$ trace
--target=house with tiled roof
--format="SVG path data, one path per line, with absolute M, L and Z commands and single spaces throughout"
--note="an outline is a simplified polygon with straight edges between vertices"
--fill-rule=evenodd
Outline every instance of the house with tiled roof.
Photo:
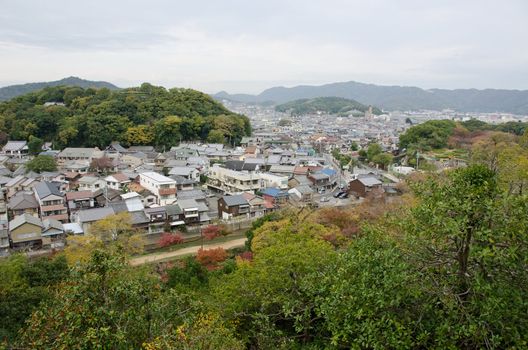
M 64 196 L 60 191 L 57 185 L 54 183 L 43 181 L 45 182 L 40 182 L 34 187 L 35 195 L 40 207 L 40 216 L 43 220 L 48 219 L 54 219 L 63 222 L 68 222 L 69 220 L 66 206 Z
M 9 234 L 13 249 L 36 248 L 40 248 L 42 245 L 42 231 L 43 225 L 41 220 L 29 214 L 24 214 L 14 218 L 14 219 L 9 222 Z

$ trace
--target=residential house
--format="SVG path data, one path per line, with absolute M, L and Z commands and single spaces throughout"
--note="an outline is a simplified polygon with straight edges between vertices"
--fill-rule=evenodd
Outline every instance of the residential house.
M 183 213 L 183 219 L 186 225 L 200 224 L 204 224 L 210 221 L 210 219 L 207 213 L 209 209 L 204 202 L 200 202 L 194 199 L 178 199 L 178 204 L 181 209 Z
M 366 197 L 367 194 L 373 190 L 382 189 L 382 182 L 373 176 L 368 176 L 366 177 L 361 177 L 351 181 L 349 184 L 348 191 L 351 194 L 361 197 Z
M 96 158 L 101 158 L 104 156 L 104 152 L 99 150 L 97 147 L 93 148 L 78 148 L 68 147 L 63 150 L 58 154 L 57 158 L 57 162 L 60 167 L 69 161 L 79 161 L 85 163 L 89 165 L 92 160 Z
M 312 187 L 318 191 L 321 192 L 331 188 L 331 185 L 330 176 L 322 172 L 317 172 L 313 173 L 309 173 L 307 176 L 308 178 L 312 183 Z
M 152 193 L 156 198 L 156 204 L 163 206 L 165 205 L 174 203 L 176 200 L 176 181 L 170 178 L 155 172 L 144 172 L 139 175 L 140 185 Z
M 289 194 L 287 191 L 276 188 L 265 188 L 261 193 L 264 200 L 274 205 L 275 206 L 279 206 L 288 202 L 289 198 Z
M 292 197 L 292 198 L 296 198 L 298 201 L 307 203 L 308 202 L 312 202 L 313 200 L 314 192 L 310 186 L 304 185 L 298 185 L 288 191 Z
M 49 219 L 54 219 L 63 222 L 67 222 L 69 220 L 63 194 L 59 190 L 56 184 L 48 182 L 40 182 L 35 187 L 35 195 L 40 207 L 40 216 L 42 220 Z
M 226 195 L 221 197 L 218 201 L 218 214 L 220 219 L 228 220 L 234 217 L 244 216 L 248 217 L 250 214 L 250 206 L 246 198 L 242 195 L 236 195 L 228 196 Z
M 266 212 L 267 209 L 266 202 L 263 198 L 254 194 L 245 192 L 241 195 L 248 201 L 250 208 L 250 217 L 259 217 L 263 216 Z
M 167 212 L 165 206 L 161 206 L 159 207 L 147 208 L 144 210 L 146 215 L 149 220 L 148 230 L 148 234 L 155 234 L 164 232 L 167 224 Z
M 11 217 L 19 216 L 24 214 L 28 214 L 38 218 L 39 214 L 39 204 L 35 198 L 34 192 L 27 192 L 21 191 L 14 196 L 10 199 L 7 206 Z
M 110 175 L 105 178 L 106 184 L 107 187 L 112 189 L 121 191 L 125 188 L 128 187 L 131 182 L 130 178 L 126 175 L 122 173 L 115 173 L 117 174 Z
M 74 221 L 81 227 L 82 231 L 86 234 L 90 234 L 90 229 L 91 225 L 95 222 L 103 219 L 116 213 L 112 207 L 103 207 L 101 208 L 96 208 L 80 210 L 74 215 Z
M 169 171 L 168 175 L 181 176 L 187 179 L 198 181 L 199 181 L 200 175 L 199 171 L 196 169 L 197 168 L 184 166 L 185 167 L 174 167 Z
M 79 210 L 84 209 L 88 209 L 96 207 L 96 202 L 95 197 L 96 193 L 89 190 L 85 190 L 83 191 L 76 191 L 68 192 L 65 194 L 67 206 L 70 216 Z
M 21 158 L 28 154 L 28 149 L 27 142 L 25 141 L 8 141 L 6 145 L 2 148 L 2 153 L 9 157 Z
M 42 231 L 43 225 L 40 219 L 28 214 L 24 214 L 14 218 L 13 220 L 9 222 L 9 234 L 13 249 L 32 248 L 40 248 L 42 245 Z
M 98 177 L 94 176 L 85 175 L 77 181 L 79 191 L 84 191 L 88 190 L 94 192 L 98 191 L 98 190 L 106 188 L 107 182 L 104 180 Z
M 284 190 L 288 188 L 288 177 L 286 176 L 282 176 L 276 175 L 269 173 L 262 173 L 261 172 L 260 177 L 262 181 L 262 188 L 276 187 L 280 189 Z
M 65 234 L 63 225 L 60 221 L 52 219 L 46 219 L 42 221 L 43 226 L 42 233 L 41 233 L 44 246 L 49 246 L 52 248 L 56 248 L 64 246 L 64 242 Z

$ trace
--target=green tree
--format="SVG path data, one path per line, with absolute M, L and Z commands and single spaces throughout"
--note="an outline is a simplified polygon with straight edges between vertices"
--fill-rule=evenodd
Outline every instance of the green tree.
M 42 147 L 44 143 L 45 142 L 41 139 L 32 135 L 29 137 L 28 146 L 28 150 L 30 154 L 35 155 L 40 154 L 38 153 L 42 152 Z
M 383 150 L 381 146 L 377 143 L 372 143 L 368 145 L 367 154 L 367 158 L 369 161 L 373 161 L 374 157 L 375 157 L 383 152 Z
M 354 140 L 351 144 L 350 149 L 352 151 L 358 151 L 359 147 L 359 146 Z
M 224 133 L 223 131 L 214 129 L 210 131 L 207 137 L 207 142 L 212 143 L 224 143 L 226 139 L 225 138 Z
M 43 155 L 39 155 L 25 164 L 27 170 L 29 171 L 33 171 L 39 173 L 43 172 L 44 171 L 55 171 L 57 168 L 55 160 L 52 156 Z

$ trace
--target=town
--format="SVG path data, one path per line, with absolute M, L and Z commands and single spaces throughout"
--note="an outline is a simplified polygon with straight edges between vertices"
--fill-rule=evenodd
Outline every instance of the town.
M 187 239 L 201 234 L 203 228 L 214 223 L 239 223 L 239 229 L 270 212 L 286 207 L 322 207 L 355 205 L 367 196 L 381 195 L 387 197 L 398 194 L 398 178 L 414 171 L 402 158 L 397 165 L 380 166 L 367 162 L 357 162 L 360 153 L 374 143 L 386 154 L 398 154 L 398 136 L 412 125 L 434 119 L 468 120 L 468 116 L 444 113 L 397 113 L 373 115 L 370 110 L 360 116 L 314 115 L 293 116 L 264 107 L 235 104 L 223 101 L 230 109 L 245 113 L 250 117 L 254 130 L 251 137 L 243 137 L 239 146 L 231 147 L 217 143 L 181 143 L 165 152 L 157 152 L 153 146 L 131 146 L 126 148 L 115 142 L 103 149 L 70 147 L 52 151 L 50 142 L 43 144 L 39 155 L 54 159 L 57 171 L 29 171 L 25 166 L 32 158 L 27 141 L 8 141 L 0 155 L 0 184 L 3 196 L 0 200 L 0 251 L 3 256 L 16 251 L 43 253 L 64 248 L 68 235 L 88 235 L 93 223 L 123 212 L 129 213 L 132 227 L 146 238 L 146 247 L 155 248 L 161 234 L 171 232 L 183 233 Z M 519 119 L 523 116 L 480 116 L 481 120 L 491 123 Z M 347 157 L 344 163 L 337 159 L 341 154 Z

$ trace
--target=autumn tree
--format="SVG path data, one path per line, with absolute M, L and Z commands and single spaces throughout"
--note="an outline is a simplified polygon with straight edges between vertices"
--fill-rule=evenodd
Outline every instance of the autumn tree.
M 174 245 L 183 243 L 184 239 L 182 235 L 178 233 L 172 233 L 166 232 L 161 235 L 161 236 L 157 244 L 161 247 L 166 247 Z
M 214 270 L 219 268 L 219 263 L 225 261 L 227 257 L 226 251 L 223 248 L 219 247 L 218 248 L 206 249 L 200 248 L 197 253 L 196 260 L 203 266 L 209 270 Z

